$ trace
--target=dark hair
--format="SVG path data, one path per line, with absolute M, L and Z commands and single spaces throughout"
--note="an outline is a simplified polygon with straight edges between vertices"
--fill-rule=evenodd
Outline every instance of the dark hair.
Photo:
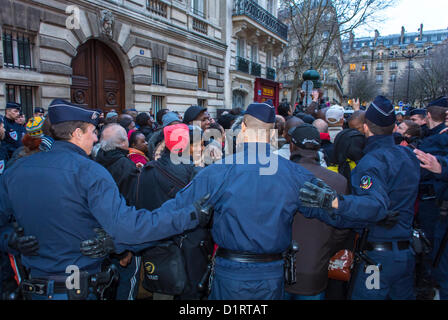
M 375 135 L 392 135 L 395 127 L 395 123 L 392 124 L 392 125 L 385 127 L 381 127 L 375 124 L 369 120 L 365 118 L 365 122 L 369 128 L 371 132 Z
M 123 114 L 119 116 L 118 119 L 117 123 L 122 126 L 122 127 L 126 129 L 126 131 L 129 131 L 129 125 L 134 121 L 131 115 L 127 114 Z
M 140 131 L 136 131 L 132 132 L 132 133 L 129 138 L 129 146 L 132 147 L 137 142 L 137 138 L 140 134 L 144 136 L 144 134 Z
M 414 122 L 410 120 L 404 120 L 403 123 L 405 123 L 408 128 L 403 134 L 403 135 L 406 134 L 412 137 L 421 137 L 422 131 L 420 126 Z
M 162 109 L 158 111 L 156 115 L 156 120 L 159 125 L 163 125 L 162 119 L 164 114 L 170 111 L 168 110 L 170 109 Z
M 73 132 L 78 128 L 79 128 L 84 132 L 86 132 L 88 124 L 90 123 L 79 121 L 66 121 L 68 122 L 64 122 L 56 124 L 52 124 L 50 130 L 52 137 L 56 140 L 60 140 L 67 141 L 71 139 L 72 137 Z
M 141 127 L 150 125 L 148 123 L 149 119 L 150 121 L 150 116 L 145 112 L 141 113 L 139 113 L 136 118 L 136 124 Z
M 232 125 L 237 117 L 238 116 L 229 113 L 220 116 L 217 121 L 224 129 L 230 129 Z
M 446 111 L 447 109 L 442 107 L 436 106 L 429 106 L 431 107 L 427 107 L 427 112 L 431 114 L 431 118 L 436 122 L 443 122 L 445 121 Z
M 237 116 L 242 115 L 243 111 L 242 109 L 238 107 L 239 108 L 234 108 L 230 110 L 229 111 L 230 114 L 235 115 Z
M 278 114 L 286 118 L 287 117 L 290 115 L 288 114 L 291 110 L 291 107 L 289 103 L 281 103 L 278 107 Z

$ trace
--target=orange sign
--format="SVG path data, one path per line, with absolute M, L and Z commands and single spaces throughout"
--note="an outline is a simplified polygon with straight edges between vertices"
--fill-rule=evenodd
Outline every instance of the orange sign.
M 274 89 L 272 88 L 263 88 L 263 95 L 265 96 L 269 96 L 273 97 L 274 95 Z

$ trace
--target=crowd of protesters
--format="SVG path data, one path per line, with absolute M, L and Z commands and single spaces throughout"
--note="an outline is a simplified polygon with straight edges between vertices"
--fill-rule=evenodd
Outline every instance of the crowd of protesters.
M 400 188 L 393 183 L 401 182 L 402 196 L 382 195 L 386 212 L 404 199 L 413 208 L 411 216 L 406 210 L 396 213 L 401 218 L 407 214 L 406 236 L 376 238 L 365 234 L 381 229 L 382 234 L 395 235 L 403 220 L 391 219 L 392 225 L 377 224 L 372 220 L 348 223 L 330 222 L 318 216 L 297 213 L 290 222 L 291 239 L 297 242 L 299 250 L 296 254 L 296 281 L 281 288 L 282 298 L 294 300 L 353 299 L 434 299 L 437 292 L 440 299 L 448 299 L 448 255 L 446 247 L 448 200 L 446 171 L 448 151 L 448 137 L 445 120 L 448 104 L 446 96 L 431 102 L 426 108 L 408 110 L 405 114 L 397 113 L 391 103 L 383 97 L 378 97 L 366 109 L 355 102 L 354 112 L 348 114 L 343 106 L 320 103 L 318 94 L 314 91 L 310 105 L 303 105 L 303 100 L 293 105 L 284 100 L 275 108 L 271 101 L 252 104 L 247 110 L 231 109 L 212 117 L 206 107 L 192 106 L 182 114 L 168 108 L 160 110 L 154 115 L 127 108 L 120 115 L 116 110 L 98 111 L 95 126 L 96 141 L 88 157 L 108 170 L 127 206 L 154 211 L 188 188 L 193 180 L 211 172 L 203 169 L 225 163 L 225 159 L 241 152 L 240 146 L 252 141 L 242 137 L 247 128 L 271 128 L 263 124 L 273 125 L 269 142 L 272 153 L 281 158 L 279 166 L 292 162 L 325 183 L 327 190 L 334 190 L 340 201 L 369 195 L 361 192 L 393 193 Z M 156 241 L 150 246 L 128 247 L 120 252 L 108 251 L 93 240 L 96 250 L 107 252 L 104 264 L 115 265 L 119 276 L 112 299 L 207 299 L 208 293 L 197 288 L 220 247 L 212 235 L 210 224 L 179 234 L 195 243 L 184 260 L 188 280 L 180 292 L 153 288 L 144 280 L 151 276 L 147 263 L 152 248 L 163 244 Z M 23 164 L 22 159 L 44 152 L 56 152 L 51 148 L 61 135 L 43 108 L 35 108 L 33 117 L 25 121 L 19 104 L 8 102 L 4 117 L 0 118 L 0 177 Z M 2 222 L 2 247 L 0 291 L 3 299 L 10 299 L 20 286 L 9 256 L 38 256 L 43 243 L 25 228 L 25 236 L 10 228 L 15 212 L 0 212 L 10 219 Z M 360 251 L 369 254 L 382 263 L 380 289 L 372 289 L 367 293 L 358 288 L 360 279 L 367 279 L 362 266 L 369 264 L 357 256 Z M 418 180 L 405 180 L 406 171 L 397 165 L 394 172 L 376 172 L 391 160 L 401 162 L 419 176 Z M 394 256 L 395 266 L 376 254 L 383 251 L 400 252 Z M 244 241 L 244 236 L 228 224 L 226 236 Z M 374 143 L 385 155 L 385 159 L 368 157 Z M 214 293 L 211 298 L 239 298 L 238 292 Z M 419 251 L 414 247 L 416 229 L 426 250 Z M 266 107 L 276 109 L 275 120 L 259 111 Z M 264 198 L 281 206 L 286 204 L 268 194 L 261 194 Z M 336 269 L 343 275 L 344 268 L 337 264 L 347 264 L 349 275 L 344 278 L 331 270 Z M 215 211 L 220 209 L 221 201 L 233 201 L 230 193 L 217 202 Z M 249 192 L 260 192 L 258 185 L 245 185 Z M 358 248 L 364 234 L 367 238 L 367 247 Z M 253 297 L 279 298 L 267 292 Z M 53 105 L 73 106 L 62 100 Z M 252 298 L 250 294 L 240 292 L 242 299 Z M 379 185 L 392 190 L 375 190 Z M 362 273 L 364 278 L 355 277 L 355 272 Z M 59 114 L 52 117 L 63 123 Z M 413 258 L 400 254 L 407 251 Z M 410 153 L 416 159 L 406 160 Z M 241 204 L 242 210 L 252 206 Z M 262 216 L 268 225 L 269 216 Z M 267 232 L 276 233 L 281 231 L 273 229 Z M 408 273 L 406 280 L 402 276 L 403 272 Z M 412 181 L 412 186 L 405 185 L 407 181 Z M 285 186 L 278 185 L 280 193 Z M 410 196 L 403 196 L 407 189 Z M 252 124 L 261 120 L 257 127 Z M 403 268 L 400 261 L 408 264 Z

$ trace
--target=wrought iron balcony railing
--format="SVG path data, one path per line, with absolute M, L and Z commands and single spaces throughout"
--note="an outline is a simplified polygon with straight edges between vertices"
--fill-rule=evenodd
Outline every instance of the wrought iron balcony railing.
M 266 77 L 267 79 L 275 81 L 276 74 L 276 70 L 272 68 L 268 67 L 266 69 Z
M 250 61 L 244 58 L 237 56 L 236 59 L 236 68 L 237 70 L 242 72 L 249 73 L 250 65 Z
M 251 62 L 250 74 L 256 76 L 260 77 L 261 75 L 261 64 L 259 64 L 255 62 Z
M 234 5 L 233 16 L 244 15 L 249 17 L 270 31 L 281 37 L 282 39 L 287 40 L 288 32 L 288 27 L 284 24 L 278 19 L 266 10 L 260 6 L 253 0 L 235 0 Z

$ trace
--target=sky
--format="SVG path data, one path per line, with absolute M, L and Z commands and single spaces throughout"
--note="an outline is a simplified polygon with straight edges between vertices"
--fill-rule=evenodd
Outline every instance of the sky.
M 448 0 L 398 0 L 395 6 L 384 11 L 382 16 L 386 23 L 375 25 L 373 29 L 365 31 L 363 30 L 359 30 L 355 32 L 355 37 L 370 36 L 374 37 L 374 28 L 378 29 L 381 35 L 384 36 L 391 34 L 400 34 L 402 25 L 405 27 L 406 32 L 417 32 L 422 22 L 424 26 L 423 29 L 424 31 L 444 29 L 448 28 Z

